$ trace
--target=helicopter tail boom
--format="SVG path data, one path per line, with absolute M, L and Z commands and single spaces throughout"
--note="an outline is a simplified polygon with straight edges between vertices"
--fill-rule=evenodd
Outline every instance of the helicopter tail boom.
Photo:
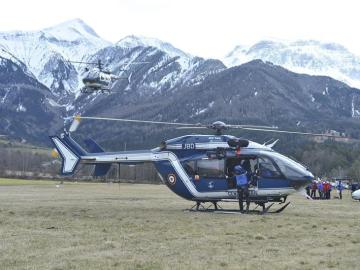
M 51 140 L 62 160 L 61 175 L 70 175 L 74 174 L 78 164 L 95 165 L 94 176 L 103 176 L 108 172 L 112 164 L 117 164 L 124 163 L 128 165 L 133 165 L 147 162 L 151 162 L 158 159 L 151 150 L 130 151 L 116 152 L 105 152 L 96 142 L 91 139 L 85 140 L 86 147 L 89 151 L 85 151 L 78 143 L 71 138 L 69 133 L 64 133 L 59 136 L 50 136 Z

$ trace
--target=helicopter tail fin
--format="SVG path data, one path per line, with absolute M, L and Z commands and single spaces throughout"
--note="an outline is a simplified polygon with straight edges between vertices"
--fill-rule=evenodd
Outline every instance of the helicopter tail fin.
M 62 159 L 62 164 L 61 173 L 64 175 L 68 175 L 73 174 L 77 166 L 80 162 L 82 156 L 86 156 L 87 152 L 71 138 L 69 134 L 63 134 L 60 136 L 50 136 L 50 138 L 55 147 L 57 151 L 60 155 Z
M 93 139 L 89 138 L 87 139 L 85 139 L 84 142 L 86 146 L 90 153 L 99 153 L 104 152 L 104 151 L 101 146 L 98 145 Z

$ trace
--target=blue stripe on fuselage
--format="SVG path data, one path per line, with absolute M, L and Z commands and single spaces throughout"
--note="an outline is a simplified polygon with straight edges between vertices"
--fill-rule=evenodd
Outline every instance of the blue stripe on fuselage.
M 276 188 L 291 188 L 290 183 L 290 181 L 286 179 L 276 178 L 262 178 L 258 179 L 258 187 L 259 189 Z

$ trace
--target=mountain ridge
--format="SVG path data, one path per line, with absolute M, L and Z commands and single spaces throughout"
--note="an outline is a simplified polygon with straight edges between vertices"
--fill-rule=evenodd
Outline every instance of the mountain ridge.
M 293 72 L 264 60 L 254 60 L 228 69 L 219 59 L 206 59 L 188 54 L 166 42 L 157 39 L 132 36 L 126 37 L 115 44 L 100 41 L 103 46 L 94 46 L 86 41 L 78 43 L 72 39 L 62 40 L 79 27 L 79 36 L 88 35 L 96 41 L 99 36 L 81 20 L 71 22 L 63 23 L 48 30 L 48 35 L 39 32 L 21 46 L 17 43 L 18 48 L 22 49 L 24 59 L 10 56 L 0 52 L 8 61 L 0 70 L 0 100 L 4 100 L 2 107 L 5 122 L 15 120 L 20 121 L 22 114 L 30 117 L 33 111 L 39 119 L 29 118 L 34 125 L 46 133 L 46 123 L 55 122 L 51 126 L 51 131 L 63 128 L 62 118 L 77 114 L 90 115 L 101 115 L 136 118 L 150 120 L 210 122 L 217 120 L 222 120 L 233 123 L 239 121 L 248 124 L 269 124 L 298 129 L 322 131 L 331 127 L 358 137 L 358 120 L 360 115 L 359 90 L 325 76 L 312 76 Z M 79 95 L 79 83 L 83 74 L 82 66 L 73 65 L 59 44 L 67 44 L 72 52 L 82 51 L 76 56 L 88 62 L 96 62 L 100 59 L 104 61 L 106 68 L 123 77 L 131 77 L 131 81 L 123 80 L 115 81 L 111 94 L 95 93 L 88 95 Z M 278 51 L 287 47 L 278 43 L 266 41 L 247 48 L 239 46 L 233 55 L 242 50 L 258 56 L 260 51 L 264 57 L 273 54 L 278 57 Z M 325 51 L 344 52 L 345 48 L 339 45 L 329 43 L 320 45 L 317 41 L 298 41 L 294 46 L 316 46 Z M 35 140 L 39 133 L 20 125 L 10 130 L 5 130 L 7 134 L 16 134 L 27 139 Z M 143 140 L 147 138 L 115 128 L 121 138 L 133 137 Z M 146 127 L 134 128 L 134 130 L 141 133 L 145 131 L 159 139 L 160 134 Z M 33 60 L 34 56 L 41 64 L 37 71 L 28 67 L 28 62 Z M 104 136 L 89 128 L 86 132 L 105 141 Z M 112 134 L 112 130 L 100 124 L 103 134 Z M 7 45 L 18 42 L 15 40 L 7 40 Z M 57 49 L 48 54 L 53 45 Z M 144 64 L 137 65 L 136 61 Z M 38 100 L 31 101 L 31 97 Z M 2 41 L 0 33 L 0 46 Z
M 255 59 L 260 59 L 264 61 L 268 61 L 281 66 L 298 73 L 302 73 L 312 75 L 318 75 L 329 76 L 344 82 L 356 88 L 360 88 L 360 57 L 352 53 L 341 44 L 333 43 L 327 43 L 314 40 L 299 40 L 291 42 L 283 42 L 271 40 L 263 40 L 249 46 L 238 45 L 222 59 L 226 66 L 230 67 L 245 63 Z

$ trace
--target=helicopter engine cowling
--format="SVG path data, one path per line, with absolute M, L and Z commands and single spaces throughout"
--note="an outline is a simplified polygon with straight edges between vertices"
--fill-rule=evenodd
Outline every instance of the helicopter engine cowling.
M 249 144 L 249 140 L 236 138 L 234 139 L 230 139 L 228 140 L 228 144 L 230 147 L 234 147 L 236 148 L 241 147 L 239 148 L 243 147 L 247 147 Z

